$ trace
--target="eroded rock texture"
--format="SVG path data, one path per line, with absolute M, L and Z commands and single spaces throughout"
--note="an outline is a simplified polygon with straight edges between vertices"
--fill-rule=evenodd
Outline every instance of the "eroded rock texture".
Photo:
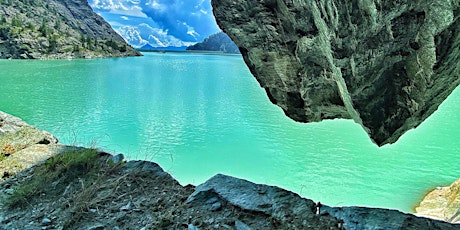
M 457 179 L 454 183 L 449 186 L 443 187 L 438 187 L 429 192 L 415 209 L 417 216 L 428 217 L 428 218 L 439 219 L 444 221 L 453 223 L 460 224 L 460 179 Z
M 212 0 L 214 14 L 221 29 L 229 35 L 239 47 L 246 63 L 253 74 L 267 93 L 271 101 L 282 108 L 289 117 L 299 122 L 314 122 L 326 119 L 343 118 L 350 118 L 362 125 L 376 144 L 381 145 L 394 142 L 408 130 L 416 127 L 435 111 L 442 102 L 459 84 L 460 54 L 460 0 L 403 0 L 393 1 L 371 0 L 353 0 L 347 1 L 331 0 Z

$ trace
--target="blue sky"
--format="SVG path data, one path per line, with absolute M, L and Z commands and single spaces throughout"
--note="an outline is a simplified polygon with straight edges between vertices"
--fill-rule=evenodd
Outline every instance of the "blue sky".
M 189 45 L 203 40 L 210 35 L 220 31 L 215 21 L 212 11 L 210 0 L 87 0 L 93 9 L 107 20 L 112 26 L 118 32 L 129 42 L 137 46 L 146 42 L 154 46 L 172 46 Z

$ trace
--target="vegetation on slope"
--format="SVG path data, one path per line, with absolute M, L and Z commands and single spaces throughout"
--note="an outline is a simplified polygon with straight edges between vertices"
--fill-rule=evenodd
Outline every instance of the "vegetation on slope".
M 53 0 L 48 1 L 40 0 L 25 0 L 21 1 L 13 0 L 0 0 L 0 58 L 36 59 L 41 58 L 83 58 L 117 56 L 125 56 L 140 55 L 117 34 L 113 30 L 108 23 L 98 15 L 94 13 L 88 4 L 85 0 L 78 0 L 74 1 L 68 0 L 61 1 Z

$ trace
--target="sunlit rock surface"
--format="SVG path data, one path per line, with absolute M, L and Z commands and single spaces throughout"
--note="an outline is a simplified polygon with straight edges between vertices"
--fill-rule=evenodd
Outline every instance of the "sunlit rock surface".
M 377 145 L 393 143 L 408 130 L 416 127 L 435 111 L 442 102 L 459 84 L 460 55 L 459 50 L 460 40 L 459 31 L 460 0 L 403 0 L 399 1 L 359 0 L 344 1 L 328 0 L 299 1 L 295 0 L 212 0 L 214 14 L 221 29 L 229 35 L 238 46 L 249 69 L 266 91 L 271 101 L 282 108 L 288 117 L 301 122 L 315 122 L 327 119 L 342 118 L 353 119 L 362 126 Z
M 416 208 L 416 215 L 426 217 L 443 220 L 448 222 L 460 224 L 460 179 L 459 179 L 449 186 L 445 187 L 438 187 L 428 193 Z

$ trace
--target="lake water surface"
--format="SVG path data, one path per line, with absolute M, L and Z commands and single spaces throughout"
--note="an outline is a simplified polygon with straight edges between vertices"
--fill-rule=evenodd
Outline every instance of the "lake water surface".
M 252 76 L 240 56 L 226 56 L 186 53 L 145 53 L 145 57 L 87 60 L 16 61 L 0 60 L 0 109 L 23 119 L 30 124 L 53 133 L 64 143 L 98 147 L 113 153 L 123 153 L 129 159 L 145 159 L 157 162 L 183 184 L 200 184 L 218 172 L 262 183 L 276 185 L 317 201 L 335 206 L 355 205 L 398 209 L 408 212 L 431 187 L 449 184 L 460 176 L 460 91 L 456 90 L 433 116 L 427 120 L 418 128 L 407 133 L 395 144 L 379 148 L 373 144 L 359 125 L 347 120 L 336 120 L 310 124 L 296 123 L 287 118 L 280 109 L 270 103 L 264 91 Z

